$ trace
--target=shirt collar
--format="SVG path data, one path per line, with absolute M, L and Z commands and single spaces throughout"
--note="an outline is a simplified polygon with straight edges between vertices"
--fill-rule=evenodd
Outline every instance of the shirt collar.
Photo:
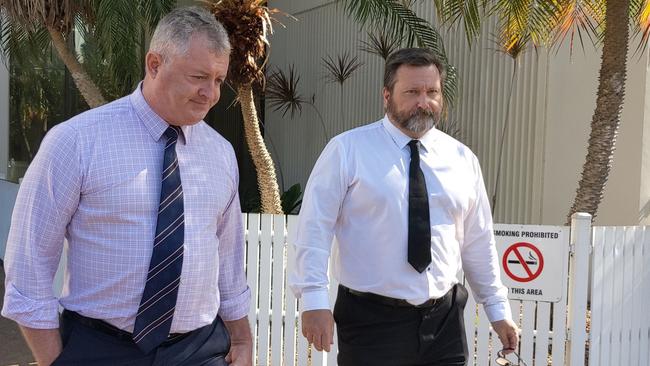
M 155 141 L 159 141 L 167 129 L 170 125 L 157 114 L 150 106 L 147 102 L 142 93 L 142 88 L 143 82 L 141 81 L 137 86 L 133 93 L 130 96 L 131 103 L 135 112 L 147 129 L 151 136 Z M 181 143 L 186 144 L 189 140 L 193 126 L 181 126 L 182 134 Z
M 405 134 L 392 123 L 389 119 L 387 115 L 385 115 L 382 121 L 384 127 L 394 142 L 400 150 L 405 148 L 412 138 Z M 422 136 L 419 140 L 424 149 L 429 152 L 433 151 L 435 146 L 435 142 L 439 133 L 440 133 L 434 126 Z

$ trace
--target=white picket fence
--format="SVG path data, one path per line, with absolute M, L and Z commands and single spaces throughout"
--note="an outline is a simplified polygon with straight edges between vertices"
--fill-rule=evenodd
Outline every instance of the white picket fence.
M 563 287 L 563 299 L 556 303 L 510 300 L 514 318 L 522 330 L 519 353 L 528 365 L 585 365 L 588 357 L 590 366 L 611 365 L 649 366 L 649 315 L 644 305 L 650 303 L 650 230 L 642 227 L 619 228 L 601 227 L 593 228 L 593 241 L 590 215 L 577 214 L 572 222 L 569 268 L 569 279 L 557 285 Z M 277 366 L 336 365 L 336 343 L 331 353 L 311 351 L 301 333 L 297 299 L 287 287 L 287 270 L 294 260 L 293 247 L 289 245 L 296 222 L 296 216 L 245 214 L 247 244 L 247 271 L 248 283 L 253 292 L 253 304 L 249 316 L 256 341 L 254 346 L 255 364 Z M 495 353 L 501 346 L 483 311 L 470 296 L 465 312 L 465 321 L 470 357 L 469 365 L 485 366 L 494 364 Z M 591 329 L 587 332 L 587 308 L 589 292 L 591 296 Z M 334 282 L 329 289 L 333 305 L 337 286 Z M 590 282 L 590 264 L 593 260 L 593 278 Z
M 589 349 L 589 366 L 628 365 L 650 365 L 650 227 L 594 227 L 591 298 L 591 335 Z

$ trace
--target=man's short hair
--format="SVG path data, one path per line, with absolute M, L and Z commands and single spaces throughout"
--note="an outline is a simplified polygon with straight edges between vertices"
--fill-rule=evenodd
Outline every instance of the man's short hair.
M 404 48 L 394 52 L 387 58 L 385 67 L 384 78 L 384 87 L 391 91 L 392 91 L 396 81 L 396 74 L 399 67 L 403 65 L 415 66 L 417 67 L 435 65 L 440 73 L 441 84 L 441 88 L 444 88 L 444 84 L 446 77 L 446 69 L 443 62 L 440 61 L 429 49 L 423 48 Z
M 227 32 L 221 23 L 210 12 L 203 8 L 194 6 L 190 7 L 183 7 L 174 9 L 160 20 L 151 39 L 149 51 L 161 54 L 164 61 L 169 57 L 183 55 L 187 53 L 191 37 L 196 34 L 204 35 L 208 40 L 211 51 L 218 55 L 230 53 L 231 46 L 229 41 Z

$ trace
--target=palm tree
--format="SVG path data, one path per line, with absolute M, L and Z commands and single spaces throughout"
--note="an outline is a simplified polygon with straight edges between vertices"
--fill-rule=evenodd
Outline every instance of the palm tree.
M 612 165 L 616 139 L 620 123 L 620 118 L 624 101 L 626 79 L 627 57 L 629 38 L 629 28 L 628 24 L 630 0 L 606 0 L 605 29 L 596 106 L 592 119 L 587 154 L 573 204 L 567 216 L 567 225 L 570 221 L 571 215 L 576 212 L 587 212 L 595 216 L 599 205 L 602 199 L 605 185 Z
M 208 5 L 209 9 L 224 26 L 229 34 L 232 47 L 228 79 L 237 92 L 237 96 L 241 105 L 244 123 L 245 137 L 258 176 L 258 188 L 260 192 L 262 213 L 282 214 L 281 200 L 273 161 L 266 147 L 261 132 L 253 92 L 253 83 L 264 81 L 263 66 L 266 60 L 267 34 L 271 32 L 271 20 L 270 16 L 274 11 L 265 6 L 266 0 L 209 0 Z
M 106 101 L 100 90 L 79 61 L 70 41 L 75 29 L 86 35 L 92 35 L 97 41 L 100 50 L 107 63 L 110 72 L 122 81 L 133 82 L 139 80 L 141 69 L 140 58 L 133 55 L 140 50 L 142 41 L 142 30 L 148 27 L 152 29 L 161 17 L 173 8 L 175 0 L 125 0 L 121 1 L 83 0 L 0 0 L 0 8 L 7 16 L 7 22 L 3 24 L 1 38 L 3 54 L 10 57 L 25 39 L 34 39 L 42 44 L 51 42 L 60 58 L 69 70 L 76 85 L 85 100 L 91 108 L 105 103 Z
M 630 23 L 635 31 L 642 34 L 640 48 L 644 48 L 650 33 L 650 1 L 646 0 L 457 0 L 433 0 L 439 19 L 444 23 L 463 22 L 468 42 L 474 40 L 480 33 L 482 21 L 488 15 L 496 15 L 499 20 L 497 40 L 501 49 L 515 59 L 529 46 L 555 46 L 569 38 L 572 48 L 576 40 L 582 44 L 584 37 L 589 37 L 594 43 L 602 42 L 603 46 L 596 107 L 592 119 L 588 150 L 573 204 L 567 216 L 567 223 L 574 212 L 587 212 L 595 217 L 603 195 L 604 189 L 612 164 L 616 138 L 620 124 L 620 116 L 624 100 Z M 396 0 L 340 0 L 364 18 L 383 8 L 378 3 L 402 3 Z

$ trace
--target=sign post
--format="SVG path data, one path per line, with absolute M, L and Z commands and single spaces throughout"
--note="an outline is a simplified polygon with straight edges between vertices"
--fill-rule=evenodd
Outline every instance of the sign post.
M 497 250 L 499 255 L 501 268 L 501 280 L 509 290 L 509 299 L 542 301 L 547 302 L 559 302 L 563 297 L 563 282 L 567 277 L 569 243 L 568 228 L 559 226 L 509 225 L 495 223 L 494 228 Z

